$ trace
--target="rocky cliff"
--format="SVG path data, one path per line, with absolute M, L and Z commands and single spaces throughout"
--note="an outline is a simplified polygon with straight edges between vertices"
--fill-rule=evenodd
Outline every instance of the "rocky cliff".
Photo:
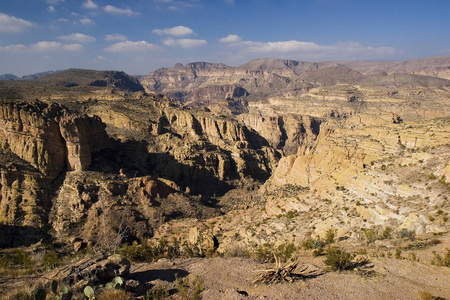
M 127 225 L 130 236 L 139 237 L 151 236 L 153 230 L 167 220 L 182 217 L 194 217 L 199 218 L 218 214 L 218 209 L 208 207 L 209 197 L 222 194 L 248 180 L 267 180 L 275 167 L 280 155 L 264 138 L 241 122 L 203 110 L 187 110 L 166 97 L 147 95 L 138 100 L 132 97 L 125 100 L 66 99 L 41 101 L 2 100 L 0 109 L 1 171 L 1 189 L 0 208 L 2 224 L 38 227 L 45 227 L 50 222 L 59 238 L 65 238 L 82 233 L 86 240 L 95 241 L 99 235 L 105 236 L 104 222 L 109 222 L 108 231 L 109 236 Z M 125 225 L 119 221 L 124 218 L 128 221 Z M 53 94 L 49 94 L 49 99 L 54 99 Z
M 99 119 L 79 115 L 57 104 L 48 104 L 38 101 L 29 102 L 19 101 L 0 101 L 0 120 L 1 126 L 0 135 L 2 159 L 1 177 L 2 176 L 0 207 L 3 222 L 9 224 L 44 227 L 51 206 L 49 196 L 49 185 L 56 180 L 59 175 L 66 171 L 84 171 L 90 166 L 92 154 L 108 145 L 108 140 L 103 123 Z

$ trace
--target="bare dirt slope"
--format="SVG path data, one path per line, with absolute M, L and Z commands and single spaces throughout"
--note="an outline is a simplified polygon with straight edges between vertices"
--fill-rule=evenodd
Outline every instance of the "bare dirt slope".
M 422 263 L 390 258 L 374 259 L 372 262 L 375 275 L 370 276 L 358 274 L 357 272 L 328 272 L 320 276 L 303 281 L 299 280 L 293 283 L 284 283 L 273 285 L 252 285 L 252 280 L 258 270 L 262 270 L 273 267 L 273 264 L 259 264 L 250 259 L 238 258 L 225 259 L 220 257 L 211 259 L 194 259 L 169 261 L 163 260 L 153 264 L 140 264 L 133 267 L 132 272 L 136 276 L 146 276 L 151 281 L 161 284 L 159 277 L 174 282 L 174 273 L 186 271 L 192 276 L 199 275 L 204 279 L 205 289 L 202 295 L 202 299 L 420 299 L 419 291 L 425 291 L 436 297 L 447 298 L 450 294 L 450 268 L 431 266 Z M 319 259 L 311 260 L 307 258 L 302 258 L 303 264 L 321 265 Z

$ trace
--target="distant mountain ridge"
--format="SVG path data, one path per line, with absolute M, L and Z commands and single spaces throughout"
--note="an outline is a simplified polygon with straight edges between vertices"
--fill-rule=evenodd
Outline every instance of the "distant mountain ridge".
M 35 79 L 52 74 L 55 74 L 63 71 L 65 70 L 57 70 L 55 71 L 52 70 L 48 71 L 42 72 L 26 75 L 19 77 L 13 74 L 6 74 L 0 75 L 0 80 L 28 80 Z
M 148 92 L 163 93 L 176 98 L 181 101 L 187 103 L 202 101 L 211 101 L 224 100 L 234 93 L 235 89 L 245 89 L 244 94 L 256 99 L 278 96 L 287 92 L 293 95 L 305 94 L 313 88 L 324 85 L 347 84 L 362 84 L 372 86 L 400 86 L 405 88 L 409 85 L 415 87 L 424 87 L 439 88 L 448 87 L 450 78 L 450 56 L 444 56 L 405 61 L 381 62 L 351 61 L 333 61 L 313 62 L 266 58 L 252 60 L 239 66 L 233 67 L 218 63 L 197 62 L 184 65 L 178 63 L 173 68 L 159 68 L 140 79 L 141 84 L 145 87 Z

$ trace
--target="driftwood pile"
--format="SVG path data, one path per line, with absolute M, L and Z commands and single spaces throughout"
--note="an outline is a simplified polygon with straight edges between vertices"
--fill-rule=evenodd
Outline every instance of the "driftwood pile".
M 313 278 L 323 274 L 323 272 L 317 269 L 316 270 L 308 271 L 309 265 L 303 266 L 299 269 L 297 268 L 300 263 L 299 261 L 290 262 L 282 266 L 278 259 L 276 255 L 274 255 L 276 263 L 276 267 L 273 269 L 255 271 L 260 273 L 255 278 L 252 283 L 255 285 L 258 284 L 274 284 L 282 282 L 288 282 L 292 283 L 296 279 L 302 279 Z

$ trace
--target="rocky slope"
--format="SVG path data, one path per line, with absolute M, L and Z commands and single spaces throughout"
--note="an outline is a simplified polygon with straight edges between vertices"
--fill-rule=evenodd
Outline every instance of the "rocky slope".
M 29 81 L 0 83 L 0 248 L 34 244 L 33 253 L 49 250 L 44 243 L 53 243 L 60 253 L 74 253 L 84 249 L 115 252 L 121 243 L 141 242 L 127 249 L 168 249 L 184 256 L 200 255 L 245 256 L 269 261 L 276 253 L 324 264 L 319 251 L 326 243 L 368 256 L 375 266 L 371 271 L 356 269 L 355 273 L 345 275 L 358 287 L 361 278 L 375 278 L 357 296 L 392 295 L 392 287 L 410 288 L 408 296 L 413 297 L 425 289 L 438 296 L 446 294 L 447 272 L 428 264 L 449 246 L 450 178 L 450 81 L 445 79 L 448 57 L 407 62 L 378 63 L 338 62 L 313 63 L 266 59 L 256 60 L 235 68 L 219 64 L 197 63 L 157 70 L 141 81 L 146 84 L 147 94 L 136 80 L 121 72 L 70 70 Z M 210 262 L 223 269 L 230 264 L 256 265 L 243 259 L 179 262 L 180 266 L 167 261 L 166 271 L 198 274 L 206 278 L 205 297 L 239 299 L 248 297 L 231 287 L 236 286 L 252 297 L 279 295 L 269 289 L 235 282 L 217 285 L 213 268 L 200 272 Z M 307 285 L 300 290 L 305 297 L 337 296 L 334 285 L 324 292 Z M 414 274 L 425 268 L 436 280 L 437 286 L 412 274 L 405 282 L 404 272 Z M 156 283 L 147 278 L 152 266 L 139 265 L 146 272 L 135 275 L 149 287 Z M 283 289 L 284 298 L 296 298 L 299 292 L 286 284 Z M 393 251 L 402 259 L 401 251 L 408 251 L 410 261 L 393 261 Z M 323 276 L 338 285 L 342 278 L 334 273 Z M 396 281 L 390 289 L 379 283 L 384 277 Z M 225 274 L 233 269 L 248 277 L 248 271 L 238 266 L 220 273 Z M 147 92 L 152 89 L 179 98 L 181 102 L 167 96 Z M 420 284 L 421 289 L 411 289 L 410 279 Z M 341 289 L 347 296 L 355 288 Z M 320 277 L 310 282 L 325 284 Z M 314 252 L 303 244 L 315 246 Z
M 72 236 L 82 235 L 85 242 L 97 241 L 99 235 L 110 236 L 126 227 L 131 238 L 152 236 L 152 231 L 167 220 L 182 217 L 202 218 L 217 215 L 219 211 L 210 197 L 223 194 L 232 188 L 253 180 L 262 182 L 269 178 L 279 159 L 280 155 L 264 138 L 241 122 L 203 110 L 186 110 L 167 97 L 138 93 L 128 95 L 126 91 L 133 91 L 136 82 L 119 79 L 116 83 L 111 78 L 121 73 L 107 73 L 103 80 L 97 78 L 102 73 L 70 70 L 35 81 L 34 85 L 45 81 L 50 88 L 47 95 L 41 97 L 54 100 L 1 100 L 0 119 L 2 125 L 0 133 L 1 149 L 1 172 L 2 176 L 0 206 L 2 224 L 38 227 L 45 227 L 51 223 L 57 237 L 64 240 Z M 75 100 L 72 92 L 59 84 L 66 81 L 76 82 L 76 88 L 85 92 Z M 18 87 L 26 92 L 27 84 Z M 100 99 L 91 99 L 97 95 L 101 95 Z M 99 211 L 104 218 L 97 218 Z

